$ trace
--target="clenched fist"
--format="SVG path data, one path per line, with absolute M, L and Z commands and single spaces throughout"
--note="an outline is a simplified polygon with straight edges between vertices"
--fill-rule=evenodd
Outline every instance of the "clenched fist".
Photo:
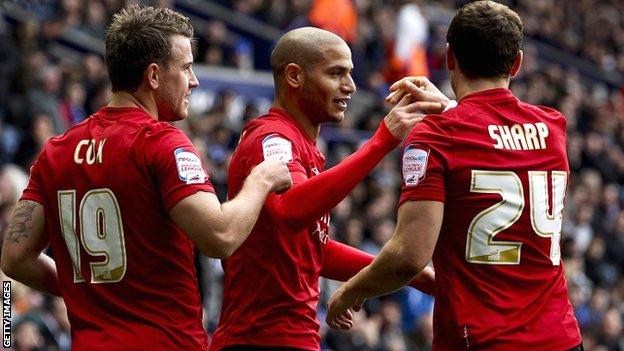
M 288 167 L 282 160 L 270 160 L 270 159 L 262 162 L 252 169 L 250 177 L 254 177 L 254 181 L 259 181 L 269 183 L 271 192 L 280 192 L 286 190 L 292 186 L 292 181 Z

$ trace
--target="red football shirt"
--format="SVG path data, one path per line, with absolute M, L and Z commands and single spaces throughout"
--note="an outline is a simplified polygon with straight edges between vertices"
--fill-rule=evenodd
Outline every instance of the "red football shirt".
M 72 329 L 72 349 L 80 350 L 206 350 L 208 342 L 201 320 L 202 311 L 194 264 L 194 245 L 168 216 L 169 210 L 182 199 L 199 191 L 214 192 L 195 149 L 186 136 L 175 127 L 155 120 L 140 108 L 113 108 L 105 107 L 63 135 L 50 139 L 32 167 L 30 182 L 21 199 L 42 203 L 45 209 L 45 233 L 49 238 L 56 263 L 61 292 L 67 306 Z
M 445 202 L 444 220 L 433 258 L 436 275 L 436 297 L 434 313 L 434 350 L 567 350 L 581 344 L 580 333 L 568 295 L 559 248 L 563 202 L 569 170 L 566 152 L 566 118 L 554 109 L 533 106 L 519 101 L 506 89 L 493 89 L 465 96 L 456 107 L 441 115 L 429 116 L 412 130 L 405 143 L 402 170 L 404 179 L 400 203 L 412 200 L 433 200 Z
M 211 350 L 219 350 L 225 346 L 238 344 L 294 347 L 309 350 L 319 350 L 319 323 L 316 318 L 316 309 L 319 297 L 318 283 L 322 264 L 323 245 L 327 241 L 329 214 L 325 215 L 314 224 L 298 233 L 286 231 L 281 223 L 272 217 L 271 208 L 265 204 L 257 222 L 248 238 L 238 250 L 223 263 L 225 273 L 222 309 L 219 324 L 212 341 Z M 237 194 L 251 169 L 266 158 L 280 158 L 287 162 L 295 183 L 314 176 L 324 170 L 325 159 L 312 140 L 280 109 L 272 108 L 267 115 L 254 120 L 245 126 L 240 142 L 232 158 L 228 176 L 228 188 L 230 198 Z M 273 195 L 269 195 L 266 203 L 270 203 Z

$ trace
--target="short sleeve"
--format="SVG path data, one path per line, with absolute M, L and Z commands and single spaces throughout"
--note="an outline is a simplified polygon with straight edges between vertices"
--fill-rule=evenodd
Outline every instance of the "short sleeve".
M 43 163 L 42 159 L 45 158 L 45 154 L 43 151 L 37 158 L 33 164 L 30 169 L 29 181 L 20 199 L 21 200 L 28 200 L 37 202 L 43 205 L 45 204 L 45 192 L 43 187 L 43 183 L 41 175 L 41 168 Z
M 445 182 L 451 151 L 451 140 L 443 122 L 444 116 L 430 115 L 422 122 L 412 129 L 405 141 L 402 156 L 401 170 L 402 180 L 401 195 L 399 201 L 399 206 L 408 201 L 429 200 L 445 202 L 446 195 Z
M 148 169 L 156 180 L 157 186 L 167 212 L 172 209 L 179 201 L 197 192 L 202 191 L 214 193 L 214 188 L 210 181 L 209 176 L 196 149 L 185 135 L 179 129 L 169 126 L 165 129 L 148 132 L 144 146 L 143 144 Z
M 248 172 L 255 166 L 265 160 L 272 159 L 276 159 L 284 161 L 292 174 L 295 183 L 302 175 L 306 178 L 306 170 L 303 165 L 302 157 L 300 149 L 296 142 L 296 138 L 287 136 L 287 133 L 283 133 L 270 131 L 258 131 L 247 137 L 249 138 L 245 143 L 245 150 L 240 150 L 246 152 L 246 164 Z

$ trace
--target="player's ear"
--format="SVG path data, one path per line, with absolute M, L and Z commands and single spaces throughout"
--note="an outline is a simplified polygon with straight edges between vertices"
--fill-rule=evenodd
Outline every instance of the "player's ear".
M 303 71 L 302 67 L 297 64 L 293 63 L 289 63 L 285 68 L 284 73 L 284 80 L 287 86 L 294 88 L 298 88 L 302 86 L 303 82 Z
M 523 57 L 523 51 L 521 50 L 520 49 L 514 61 L 514 63 L 510 71 L 510 78 L 514 78 L 519 72 L 522 63 Z
M 144 73 L 144 81 L 146 81 L 149 88 L 154 90 L 158 88 L 159 86 L 159 78 L 160 68 L 158 64 L 154 63 L 150 63 L 146 69 Z
M 449 71 L 453 71 L 454 70 L 456 65 L 455 60 L 454 52 L 453 51 L 448 42 L 446 45 L 446 62 L 447 68 Z

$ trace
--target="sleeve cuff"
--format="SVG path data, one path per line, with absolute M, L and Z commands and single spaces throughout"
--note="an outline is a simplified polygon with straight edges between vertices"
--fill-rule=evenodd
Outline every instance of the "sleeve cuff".
M 396 138 L 389 130 L 383 119 L 373 137 L 379 142 L 380 146 L 384 147 L 391 150 L 397 147 L 401 142 L 401 140 Z

